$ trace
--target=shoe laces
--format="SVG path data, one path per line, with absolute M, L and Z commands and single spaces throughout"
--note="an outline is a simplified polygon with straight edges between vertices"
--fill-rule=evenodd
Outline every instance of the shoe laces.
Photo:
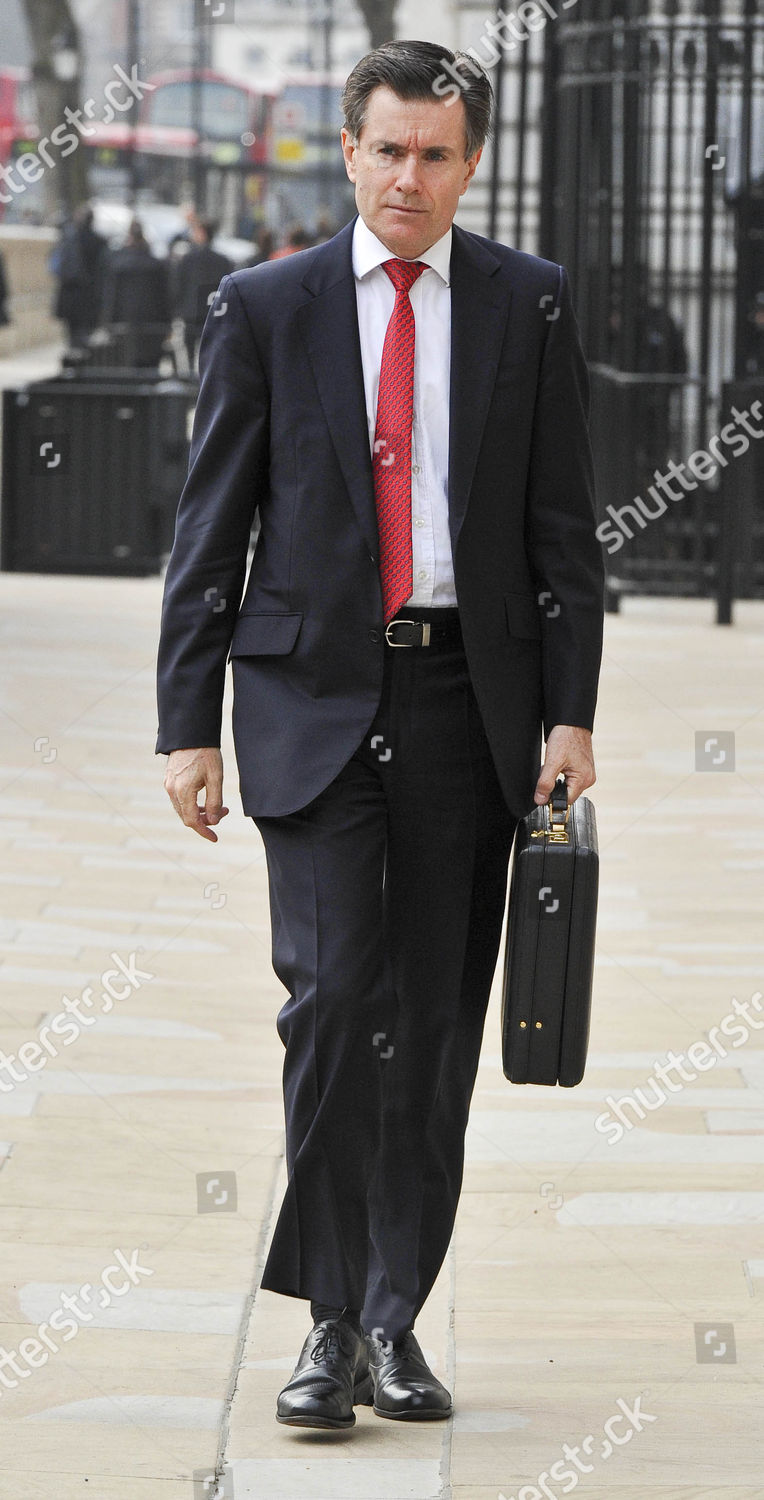
M 341 1355 L 347 1356 L 350 1352 L 343 1338 L 343 1332 L 340 1322 L 328 1322 L 322 1327 L 318 1337 L 311 1351 L 311 1359 L 317 1364 L 323 1362 L 330 1363 Z
M 419 1356 L 414 1347 L 411 1335 L 407 1332 L 392 1343 L 384 1340 L 378 1341 L 385 1356 L 393 1355 L 399 1362 L 419 1362 Z

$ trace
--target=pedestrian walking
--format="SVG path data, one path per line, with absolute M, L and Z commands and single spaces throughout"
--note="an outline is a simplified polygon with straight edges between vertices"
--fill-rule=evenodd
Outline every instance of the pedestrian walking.
M 152 253 L 139 220 L 135 219 L 130 224 L 125 246 L 110 255 L 106 270 L 102 321 L 118 339 L 123 362 L 134 367 L 157 367 L 171 326 L 171 304 L 167 264 Z
M 279 1421 L 300 1426 L 350 1428 L 359 1401 L 387 1419 L 428 1420 L 450 1416 L 452 1396 L 428 1366 L 413 1329 L 447 1252 L 461 1189 L 465 1131 L 501 931 L 510 847 L 517 820 L 547 799 L 562 772 L 572 801 L 595 780 L 591 740 L 601 648 L 603 577 L 587 426 L 588 380 L 565 268 L 458 228 L 452 219 L 476 169 L 492 122 L 492 86 L 473 60 L 430 42 L 400 41 L 369 52 L 346 80 L 342 148 L 359 213 L 340 233 L 316 248 L 225 277 L 205 330 L 192 456 L 167 575 L 159 656 L 159 751 L 169 754 L 165 786 L 183 822 L 209 841 L 224 816 L 220 738 L 226 660 L 233 660 L 235 740 L 243 805 L 261 833 L 268 865 L 274 968 L 287 993 L 276 1023 L 283 1043 L 288 1180 L 262 1277 L 264 1288 L 309 1302 L 314 1324 L 276 1407 Z M 256 508 L 262 526 L 245 587 L 248 541 Z M 438 97 L 444 66 L 459 79 L 456 99 Z
M 174 273 L 176 305 L 175 312 L 184 322 L 184 337 L 190 370 L 194 370 L 198 344 L 211 299 L 214 295 L 223 277 L 233 270 L 233 261 L 214 248 L 212 243 L 218 226 L 210 219 L 193 219 L 190 226 L 191 248 L 177 260 Z
M 71 348 L 84 348 L 100 320 L 107 241 L 93 229 L 94 214 L 89 205 L 80 205 L 76 211 L 71 222 L 64 227 L 54 258 L 54 270 L 58 280 L 58 287 L 53 306 L 54 315 L 66 324 L 69 344 Z

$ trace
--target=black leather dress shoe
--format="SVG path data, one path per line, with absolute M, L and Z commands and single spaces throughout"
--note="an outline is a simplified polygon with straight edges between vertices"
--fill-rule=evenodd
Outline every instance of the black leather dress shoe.
M 435 1420 L 447 1418 L 452 1415 L 453 1408 L 450 1394 L 428 1367 L 421 1349 L 411 1330 L 391 1346 L 372 1337 L 368 1337 L 369 1367 L 373 1383 L 373 1409 L 377 1415 L 398 1420 Z
M 346 1319 L 322 1319 L 316 1323 L 306 1339 L 292 1377 L 279 1395 L 277 1403 L 277 1420 L 285 1424 L 326 1428 L 350 1428 L 355 1422 L 353 1404 L 370 1404 L 372 1389 L 365 1338 Z

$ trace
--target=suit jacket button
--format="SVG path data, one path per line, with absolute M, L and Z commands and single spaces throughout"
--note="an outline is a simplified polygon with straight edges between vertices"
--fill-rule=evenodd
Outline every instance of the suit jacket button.
M 379 643 L 381 639 L 381 632 L 378 630 L 373 628 L 369 630 L 369 640 L 373 643 Z

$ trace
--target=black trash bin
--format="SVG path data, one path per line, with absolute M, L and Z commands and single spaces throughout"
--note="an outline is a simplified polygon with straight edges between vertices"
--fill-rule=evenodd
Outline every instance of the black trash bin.
M 64 356 L 64 363 L 86 378 L 100 379 L 141 378 L 157 380 L 178 374 L 174 347 L 170 339 L 170 330 L 166 324 L 148 323 L 134 324 L 113 324 L 94 333 L 83 349 L 68 351 Z M 163 363 L 166 367 L 164 375 L 160 375 L 160 367 Z
M 175 379 L 140 382 L 59 378 L 4 392 L 3 411 L 2 542 L 0 564 L 4 570 L 142 576 L 158 572 L 171 547 L 176 508 L 187 470 L 190 430 L 197 384 Z

